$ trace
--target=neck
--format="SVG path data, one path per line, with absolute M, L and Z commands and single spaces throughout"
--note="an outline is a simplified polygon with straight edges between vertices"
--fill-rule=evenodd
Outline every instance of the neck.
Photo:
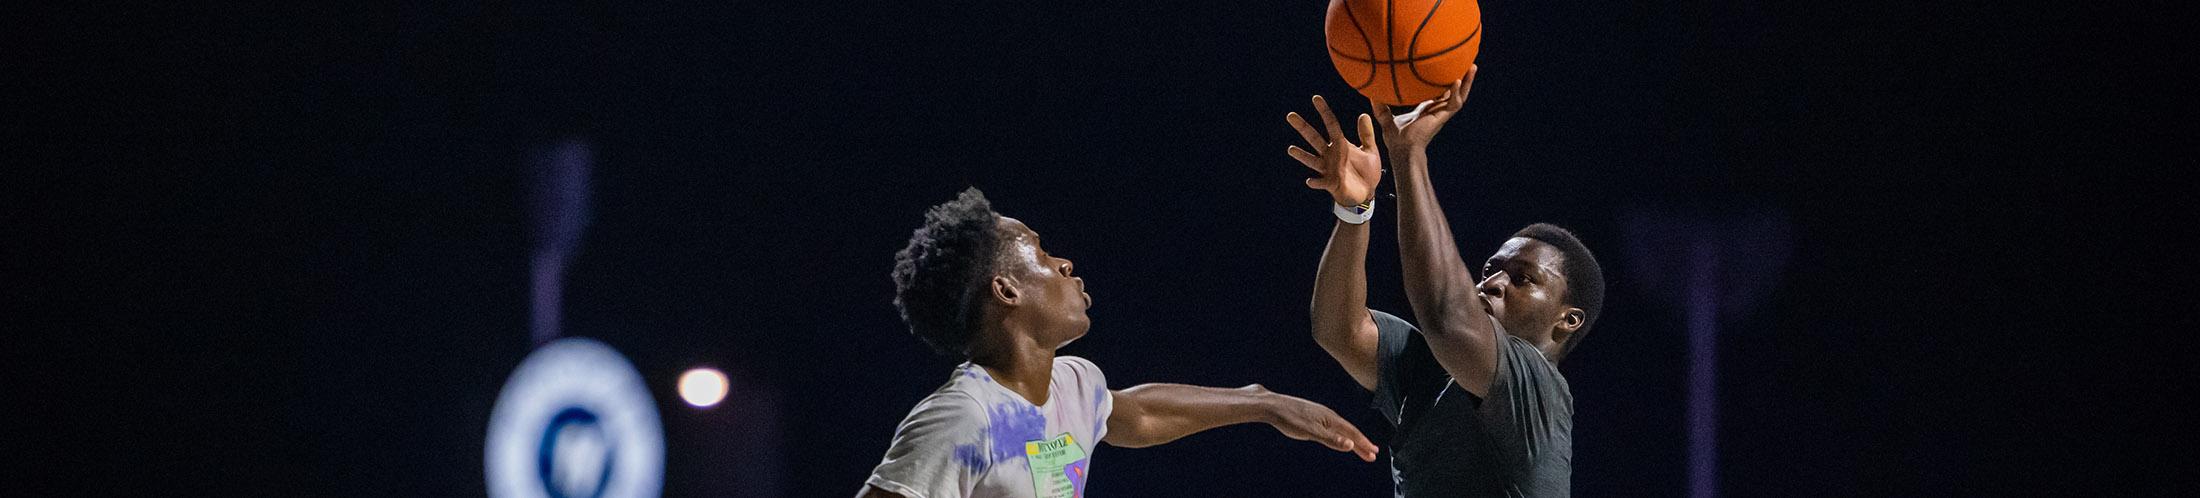
M 1559 353 L 1562 349 L 1562 345 L 1553 335 L 1548 334 L 1538 337 L 1520 337 L 1527 341 L 1548 361 L 1555 365 L 1559 357 Z
M 1002 330 L 999 336 L 1004 339 L 1000 345 L 972 358 L 972 363 L 982 366 L 1002 386 L 1022 396 L 1033 405 L 1044 405 L 1049 398 L 1049 388 L 1053 368 L 1054 350 L 1050 347 L 1041 346 L 1028 334 Z
M 1539 337 L 1531 334 L 1511 334 L 1513 337 L 1527 342 L 1541 354 L 1545 360 L 1555 365 L 1559 358 L 1559 353 L 1562 348 L 1562 344 L 1549 335 Z M 1506 333 L 1510 334 L 1511 329 L 1507 328 Z

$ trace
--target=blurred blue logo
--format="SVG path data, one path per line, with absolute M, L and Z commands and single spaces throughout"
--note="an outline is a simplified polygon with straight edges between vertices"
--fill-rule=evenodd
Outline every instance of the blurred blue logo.
M 493 410 L 484 457 L 490 496 L 501 498 L 624 498 L 657 496 L 661 493 L 664 451 L 661 426 L 653 401 L 634 366 L 609 346 L 582 337 L 553 341 L 530 354 L 507 381 Z

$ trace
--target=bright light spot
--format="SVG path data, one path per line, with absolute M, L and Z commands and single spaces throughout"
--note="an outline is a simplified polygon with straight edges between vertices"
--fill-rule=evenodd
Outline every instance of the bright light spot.
M 685 372 L 678 380 L 678 390 L 682 398 L 688 403 L 697 407 L 710 407 L 720 402 L 728 391 L 728 378 L 718 370 L 707 368 L 695 368 Z

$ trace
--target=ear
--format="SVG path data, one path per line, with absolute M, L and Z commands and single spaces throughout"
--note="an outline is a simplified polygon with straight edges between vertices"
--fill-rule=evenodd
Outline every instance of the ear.
M 1013 307 L 1019 305 L 1021 292 L 1018 288 L 1019 282 L 1010 276 L 997 274 L 991 278 L 989 284 L 992 298 L 1000 305 Z
M 1585 312 L 1577 307 L 1568 307 L 1563 310 L 1561 316 L 1552 329 L 1552 341 L 1559 343 L 1563 343 L 1582 327 L 1585 323 Z

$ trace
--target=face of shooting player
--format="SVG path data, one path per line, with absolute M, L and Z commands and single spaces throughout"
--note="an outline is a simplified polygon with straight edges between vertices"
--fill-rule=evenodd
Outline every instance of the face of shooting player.
M 1566 304 L 1568 285 L 1562 269 L 1564 255 L 1558 248 L 1547 243 L 1528 237 L 1515 237 L 1510 239 L 1486 261 L 1478 288 L 1493 315 L 1508 333 L 1539 343 L 1545 336 L 1553 343 L 1562 343 L 1584 324 L 1585 315 L 1582 309 Z
M 1084 335 L 1090 328 L 1090 319 L 1086 312 L 1092 304 L 1092 297 L 1085 291 L 1083 279 L 1073 275 L 1074 264 L 1069 260 L 1051 254 L 1042 247 L 1039 235 L 1019 220 L 1003 216 L 999 223 L 1004 252 L 1001 257 L 998 275 L 994 292 L 1006 307 L 1006 320 L 1041 334 L 1040 342 L 1058 348 Z

